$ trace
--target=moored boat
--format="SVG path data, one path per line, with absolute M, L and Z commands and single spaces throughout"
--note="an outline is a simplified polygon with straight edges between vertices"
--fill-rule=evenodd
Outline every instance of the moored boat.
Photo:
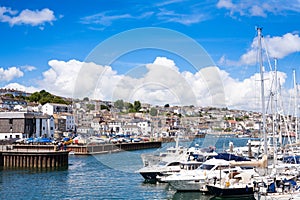
M 254 189 L 252 181 L 251 183 L 251 178 L 254 174 L 253 173 L 245 172 L 237 172 L 233 173 L 230 173 L 228 177 L 225 177 L 229 179 L 221 180 L 217 183 L 211 184 L 206 185 L 207 189 L 209 193 L 215 196 L 225 197 L 236 196 L 249 196 L 247 195 L 253 196 L 254 194 Z

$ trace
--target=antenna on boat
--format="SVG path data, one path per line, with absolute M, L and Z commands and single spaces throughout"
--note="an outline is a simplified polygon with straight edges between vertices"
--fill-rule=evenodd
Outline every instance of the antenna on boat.
M 262 118 L 263 122 L 262 127 L 262 131 L 264 142 L 264 154 L 266 155 L 268 154 L 267 145 L 267 136 L 265 128 L 266 123 L 265 108 L 265 103 L 264 86 L 264 69 L 263 65 L 262 48 L 261 40 L 262 36 L 262 29 L 261 27 L 257 27 L 258 39 L 258 55 L 260 68 L 261 84 L 261 94 L 262 112 Z

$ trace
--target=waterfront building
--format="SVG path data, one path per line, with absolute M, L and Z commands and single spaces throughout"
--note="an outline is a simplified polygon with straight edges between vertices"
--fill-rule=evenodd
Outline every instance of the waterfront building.
M 141 128 L 139 126 L 135 125 L 125 125 L 122 127 L 124 134 L 129 135 L 136 134 L 140 135 L 141 133 Z
M 91 127 L 94 131 L 96 133 L 101 133 L 102 127 L 102 126 L 100 122 L 100 118 L 93 118 L 93 120 L 91 122 Z
M 151 126 L 151 122 L 147 120 L 148 121 L 141 121 L 137 123 L 137 126 L 141 128 L 141 131 L 143 135 L 147 135 L 151 134 L 152 130 Z
M 123 129 L 122 128 L 124 124 L 124 122 L 115 120 L 111 120 L 113 121 L 108 122 L 108 126 L 110 131 L 110 133 L 114 133 L 118 134 L 119 133 L 123 133 Z
M 42 113 L 26 112 L 0 112 L 0 139 L 15 138 L 38 137 L 52 137 L 54 134 L 54 120 L 53 116 L 41 114 Z

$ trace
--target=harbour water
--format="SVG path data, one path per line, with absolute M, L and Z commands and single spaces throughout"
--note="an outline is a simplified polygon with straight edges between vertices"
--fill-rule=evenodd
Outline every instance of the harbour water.
M 149 153 L 158 150 L 154 149 L 147 149 L 149 150 L 127 151 L 117 153 L 94 155 L 96 156 L 78 156 L 70 155 L 69 160 L 69 170 L 53 171 L 17 170 L 0 170 L 0 199 L 10 200 L 11 199 L 97 199 L 182 199 L 192 199 L 207 200 L 216 199 L 214 197 L 195 192 L 191 193 L 187 192 L 183 193 L 176 192 L 166 184 L 154 184 L 144 183 L 142 176 L 135 171 L 142 167 L 142 162 L 140 156 L 143 153 Z M 198 144 L 202 147 L 215 146 L 220 151 L 228 147 L 229 141 L 233 141 L 236 146 L 246 145 L 248 138 L 211 137 L 213 138 L 200 138 L 192 142 L 180 143 L 188 146 Z M 165 148 L 175 143 L 164 144 Z

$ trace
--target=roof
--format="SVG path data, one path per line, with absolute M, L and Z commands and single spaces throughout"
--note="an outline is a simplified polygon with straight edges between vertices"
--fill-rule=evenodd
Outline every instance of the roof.
M 68 107 L 72 105 L 69 105 L 65 104 L 53 103 L 47 103 L 44 105 L 49 104 L 47 105 L 57 106 L 61 106 Z
M 49 115 L 41 114 L 42 113 L 28 112 L 0 112 L 0 119 L 17 119 L 32 118 L 34 117 L 38 119 L 43 118 L 49 118 Z

